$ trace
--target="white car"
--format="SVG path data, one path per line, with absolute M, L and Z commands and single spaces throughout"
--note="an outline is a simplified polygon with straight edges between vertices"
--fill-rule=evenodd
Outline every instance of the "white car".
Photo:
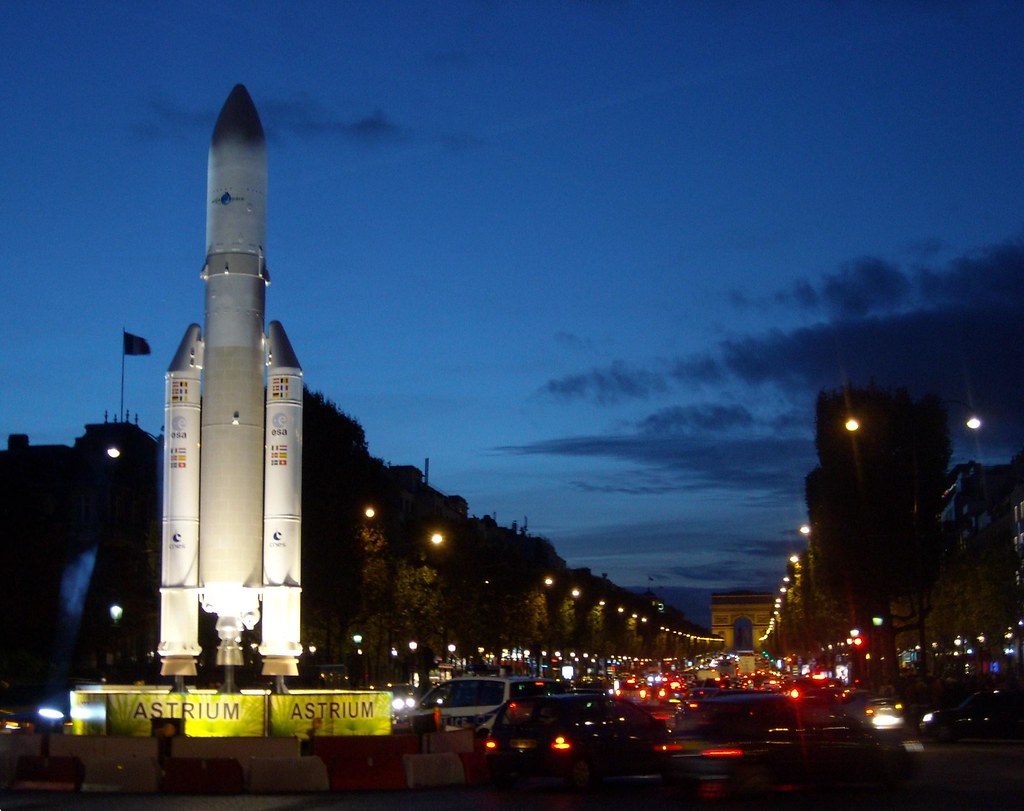
M 437 730 L 435 716 L 440 715 L 440 727 L 444 730 L 485 727 L 492 721 L 498 708 L 508 701 L 523 696 L 560 694 L 567 692 L 563 683 L 552 679 L 527 677 L 474 676 L 462 676 L 446 681 L 433 688 L 421 699 L 416 713 L 413 717 L 412 728 L 414 732 L 427 732 Z

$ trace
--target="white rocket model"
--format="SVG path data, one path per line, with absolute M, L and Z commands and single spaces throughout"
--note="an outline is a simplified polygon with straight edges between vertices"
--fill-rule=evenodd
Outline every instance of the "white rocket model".
M 270 281 L 265 259 L 267 163 L 265 137 L 259 117 L 245 86 L 235 85 L 216 120 L 209 153 L 207 194 L 205 330 L 190 324 L 166 375 L 160 653 L 163 675 L 195 675 L 198 653 L 198 606 L 215 615 L 220 641 L 216 664 L 225 666 L 232 687 L 232 667 L 243 663 L 239 642 L 243 629 L 252 629 L 262 617 L 263 674 L 278 677 L 296 674 L 299 654 L 301 515 L 302 372 L 282 325 L 272 321 L 264 335 L 265 290 Z

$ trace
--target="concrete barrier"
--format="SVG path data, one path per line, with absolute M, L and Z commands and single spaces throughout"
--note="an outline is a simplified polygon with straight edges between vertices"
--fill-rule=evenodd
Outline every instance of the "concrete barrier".
M 132 756 L 128 757 L 93 757 L 84 763 L 84 779 L 81 787 L 81 791 L 141 793 L 152 793 L 160 790 L 161 778 L 161 771 L 157 757 Z
M 300 756 L 298 738 L 278 737 L 231 737 L 219 738 L 178 736 L 170 739 L 170 755 L 176 758 L 197 758 L 204 759 L 225 758 L 237 760 L 243 771 L 243 781 L 248 785 L 250 762 L 254 758 L 283 758 Z
M 484 785 L 491 781 L 490 770 L 486 762 L 484 741 L 476 738 L 473 751 L 459 753 L 467 785 L 472 786 Z
M 423 740 L 422 753 L 429 754 L 449 752 L 457 753 L 470 753 L 474 751 L 476 736 L 474 729 L 465 729 L 461 730 L 429 733 L 422 736 Z
M 49 755 L 54 756 L 68 756 L 77 757 L 87 765 L 90 760 L 97 759 L 145 757 L 157 758 L 159 741 L 155 738 L 120 736 L 55 735 L 49 738 Z
M 312 753 L 320 757 L 327 766 L 331 790 L 391 790 L 408 788 L 403 756 L 409 754 L 419 754 L 421 745 L 418 734 L 401 734 L 388 736 L 347 736 L 317 737 L 313 740 Z
M 324 792 L 329 790 L 330 786 L 327 769 L 322 759 L 316 756 L 305 756 L 301 757 L 254 757 L 250 759 L 248 789 L 250 793 L 283 793 Z
M 41 755 L 21 755 L 17 760 L 12 788 L 22 790 L 79 791 L 84 778 L 84 768 L 81 761 L 74 757 L 53 757 Z
M 42 754 L 42 747 L 43 735 L 39 733 L 28 733 L 20 731 L 12 734 L 0 734 L 0 788 L 6 788 L 10 786 L 14 778 L 18 758 L 23 755 L 30 756 L 37 756 Z
M 238 794 L 243 792 L 244 788 L 243 770 L 241 764 L 233 758 L 208 758 L 172 757 L 164 760 L 161 790 L 167 793 L 208 794 Z
M 454 752 L 443 752 L 430 754 L 405 754 L 402 759 L 405 772 L 407 787 L 414 788 L 449 786 L 466 784 L 462 762 L 458 754 Z

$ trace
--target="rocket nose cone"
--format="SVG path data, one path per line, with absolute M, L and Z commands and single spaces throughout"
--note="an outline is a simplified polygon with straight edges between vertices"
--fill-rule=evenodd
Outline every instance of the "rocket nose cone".
M 229 140 L 263 144 L 265 140 L 264 132 L 254 104 L 246 88 L 241 84 L 236 84 L 222 108 L 213 131 L 211 145 L 216 146 L 220 141 Z

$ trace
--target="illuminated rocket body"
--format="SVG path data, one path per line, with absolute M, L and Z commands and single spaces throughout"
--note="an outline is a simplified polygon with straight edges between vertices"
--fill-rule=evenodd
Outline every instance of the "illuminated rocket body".
M 166 401 L 161 639 L 162 675 L 194 675 L 198 643 L 198 605 L 217 615 L 218 665 L 242 665 L 239 641 L 243 629 L 252 629 L 261 618 L 265 675 L 296 675 L 299 637 L 302 372 L 282 326 L 274 321 L 264 336 L 265 291 L 269 281 L 265 258 L 267 164 L 264 131 L 250 96 L 242 85 L 236 85 L 224 104 L 213 131 L 208 161 L 206 262 L 202 274 L 206 287 L 204 331 L 191 324 L 167 373 Z

